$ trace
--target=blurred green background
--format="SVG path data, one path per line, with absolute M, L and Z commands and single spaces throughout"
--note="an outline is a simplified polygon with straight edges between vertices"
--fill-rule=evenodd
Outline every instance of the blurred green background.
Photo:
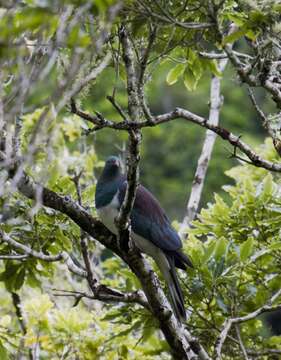
M 189 194 L 197 162 L 204 139 L 205 130 L 196 125 L 180 120 L 176 120 L 154 128 L 147 128 L 143 130 L 140 176 L 141 182 L 155 194 L 171 219 L 182 219 Z M 224 102 L 220 118 L 220 124 L 237 135 L 241 135 L 244 140 L 253 146 L 257 145 L 262 142 L 266 134 L 247 93 L 247 88 L 240 84 L 230 65 L 228 65 L 222 81 L 222 93 Z M 170 111 L 176 107 L 183 107 L 199 115 L 207 117 L 209 109 L 209 97 L 210 77 L 204 77 L 199 83 L 197 90 L 193 92 L 188 91 L 181 81 L 170 87 L 166 81 L 166 75 L 171 67 L 175 65 L 171 62 L 168 61 L 154 69 L 152 77 L 147 87 L 147 99 L 153 114 L 158 114 Z M 122 78 L 116 78 L 115 72 L 109 68 L 102 75 L 90 91 L 87 102 L 82 100 L 81 106 L 94 111 L 100 111 L 107 119 L 121 119 L 105 96 L 113 94 L 111 89 L 115 88 L 117 101 L 126 108 L 126 98 Z M 200 205 L 204 207 L 213 197 L 214 191 L 223 194 L 221 186 L 232 181 L 223 173 L 236 164 L 238 160 L 231 158 L 232 148 L 227 142 L 217 138 L 213 156 L 211 160 Z M 117 132 L 106 129 L 89 136 L 89 141 L 94 141 L 100 161 L 112 154 L 119 154 L 127 137 L 126 132 Z M 266 111 L 272 111 L 272 101 L 261 92 L 256 92 L 257 98 L 262 108 Z

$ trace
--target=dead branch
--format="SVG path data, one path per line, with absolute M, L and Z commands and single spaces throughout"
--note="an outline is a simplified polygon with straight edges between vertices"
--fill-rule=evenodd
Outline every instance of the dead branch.
M 180 235 L 183 235 L 185 230 L 190 224 L 192 220 L 194 220 L 196 214 L 198 210 L 205 179 L 206 178 L 208 166 L 211 158 L 212 153 L 216 138 L 216 133 L 207 129 L 201 153 L 199 157 L 190 195 L 188 200 L 186 210 L 186 214 L 184 218 L 179 231 Z M 210 109 L 208 123 L 215 126 L 218 126 L 220 109 L 222 104 L 222 99 L 220 91 L 221 78 L 214 76 L 211 81 L 210 98 Z M 227 58 L 219 61 L 219 69 L 222 73 L 227 64 Z

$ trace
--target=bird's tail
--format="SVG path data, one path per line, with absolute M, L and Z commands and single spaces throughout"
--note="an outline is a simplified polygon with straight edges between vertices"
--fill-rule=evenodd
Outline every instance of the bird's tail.
M 170 266 L 169 272 L 166 272 L 165 280 L 166 280 L 168 287 L 170 298 L 172 308 L 177 319 L 181 322 L 185 321 L 186 319 L 186 313 L 184 305 L 184 301 L 183 294 L 181 288 L 176 271 L 175 265 L 175 261 L 174 257 L 166 255 Z

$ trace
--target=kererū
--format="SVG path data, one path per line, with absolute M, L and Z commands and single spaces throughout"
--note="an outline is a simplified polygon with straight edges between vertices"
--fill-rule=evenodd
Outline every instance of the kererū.
M 192 263 L 188 257 L 182 252 L 182 244 L 179 236 L 175 230 L 173 229 L 169 220 L 159 203 L 151 193 L 140 184 L 137 189 L 136 196 L 130 218 L 131 220 L 131 236 L 137 248 L 142 252 L 146 253 L 154 259 L 162 274 L 168 286 L 172 308 L 178 320 L 186 320 L 186 315 L 183 296 L 175 268 L 186 269 L 186 265 L 193 267 Z M 113 233 L 117 235 L 118 231 L 115 224 L 115 219 L 119 212 L 121 205 L 124 200 L 127 183 L 126 177 L 122 174 L 120 161 L 118 157 L 110 156 L 107 160 L 102 173 L 97 183 L 95 197 L 95 203 L 98 215 L 105 226 Z

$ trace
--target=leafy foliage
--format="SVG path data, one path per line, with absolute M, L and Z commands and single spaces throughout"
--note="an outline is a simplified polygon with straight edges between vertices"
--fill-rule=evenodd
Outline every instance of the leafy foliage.
M 193 222 L 194 228 L 190 230 L 186 249 L 190 253 L 195 264 L 195 271 L 190 271 L 185 282 L 187 291 L 186 298 L 192 312 L 189 320 L 192 328 L 205 343 L 212 353 L 216 338 L 226 318 L 239 317 L 252 312 L 267 303 L 275 292 L 279 289 L 280 275 L 279 263 L 280 259 L 280 216 L 281 212 L 280 181 L 279 176 L 273 176 L 264 170 L 255 168 L 249 165 L 241 165 L 230 170 L 226 173 L 235 180 L 235 186 L 224 186 L 225 191 L 230 195 L 226 201 L 216 194 L 214 203 L 209 204 L 208 208 L 201 211 L 200 219 Z M 281 343 L 278 338 L 269 336 L 264 330 L 262 323 L 262 316 L 251 320 L 240 325 L 240 330 L 245 348 L 258 352 L 271 346 L 280 350 Z M 269 159 L 277 158 L 274 149 L 268 140 L 262 152 L 265 157 Z M 229 339 L 225 345 L 227 352 L 231 358 L 235 356 L 237 344 Z
M 93 127 L 69 112 L 70 97 L 75 96 L 78 104 L 89 113 L 115 120 L 122 118 L 105 98 L 112 93 L 122 108 L 127 105 L 125 68 L 121 58 L 118 31 L 125 20 L 129 25 L 138 60 L 142 60 L 152 26 L 158 29 L 145 79 L 147 86 L 145 94 L 154 115 L 181 105 L 204 116 L 208 114 L 208 82 L 211 76 L 221 76 L 216 59 L 204 57 L 202 53 L 220 52 L 224 46 L 235 43 L 239 51 L 255 40 L 259 45 L 259 58 L 265 59 L 263 68 L 252 68 L 254 73 L 267 71 L 267 61 L 274 59 L 275 43 L 279 30 L 280 5 L 270 1 L 212 1 L 219 19 L 216 24 L 208 7 L 197 0 L 189 1 L 187 12 L 182 1 L 124 1 L 122 9 L 113 14 L 120 2 L 109 0 L 101 1 L 57 1 L 25 0 L 15 7 L 10 0 L 0 8 L 0 108 L 4 107 L 8 126 L 0 126 L 0 149 L 2 153 L 2 134 L 8 148 L 19 147 L 19 158 L 24 160 L 24 170 L 32 179 L 63 195 L 80 201 L 74 179 L 79 174 L 82 206 L 94 215 L 95 176 L 103 165 L 103 160 L 127 139 L 126 134 L 108 131 L 93 133 Z M 217 146 L 209 171 L 203 204 L 210 202 L 189 231 L 184 246 L 196 268 L 180 274 L 185 288 L 186 306 L 191 314 L 186 325 L 212 355 L 217 338 L 227 318 L 242 316 L 262 307 L 280 287 L 280 234 L 281 210 L 280 177 L 245 164 L 227 171 L 228 181 L 222 172 L 233 165 L 233 159 L 227 159 L 225 147 L 221 140 Z M 149 311 L 136 304 L 104 304 L 79 295 L 87 290 L 87 281 L 69 273 L 66 264 L 44 261 L 31 256 L 10 260 L 3 257 L 14 255 L 15 249 L 4 240 L 0 245 L 1 260 L 0 267 L 0 359 L 40 354 L 40 359 L 171 359 L 170 350 L 159 329 L 159 325 Z M 179 121 L 143 131 L 141 179 L 160 199 L 172 217 L 182 216 L 183 200 L 187 192 L 186 182 L 190 185 L 204 133 L 195 126 L 185 126 Z M 0 179 L 0 228 L 19 244 L 48 255 L 56 255 L 64 251 L 83 269 L 80 240 L 81 231 L 70 219 L 58 212 L 42 206 L 39 200 L 34 202 L 17 193 L 17 175 L 11 180 L 1 158 Z M 263 134 L 254 109 L 250 109 L 243 87 L 238 86 L 232 70 L 228 69 L 223 84 L 225 106 L 222 111 L 222 122 L 227 128 L 250 133 L 246 139 L 255 144 Z M 123 262 L 98 244 L 88 239 L 88 247 L 95 274 L 104 284 L 122 291 L 133 291 L 141 288 L 139 281 Z M 267 348 L 281 350 L 281 339 L 266 331 L 261 315 L 232 329 L 224 347 L 224 359 L 242 358 L 237 336 L 239 330 L 246 350 L 258 353 Z M 101 77 L 92 79 L 80 92 L 79 87 L 109 51 L 112 56 Z M 269 139 L 259 151 L 269 161 L 278 161 L 276 152 Z M 265 109 L 272 112 L 272 103 L 261 90 L 259 96 Z M 228 34 L 223 31 L 232 21 L 236 26 L 235 32 Z M 15 293 L 20 294 L 21 304 L 11 300 Z M 13 144 L 13 136 L 20 131 L 19 144 Z M 279 132 L 278 115 L 273 129 Z M 193 24 L 204 24 L 199 30 Z

